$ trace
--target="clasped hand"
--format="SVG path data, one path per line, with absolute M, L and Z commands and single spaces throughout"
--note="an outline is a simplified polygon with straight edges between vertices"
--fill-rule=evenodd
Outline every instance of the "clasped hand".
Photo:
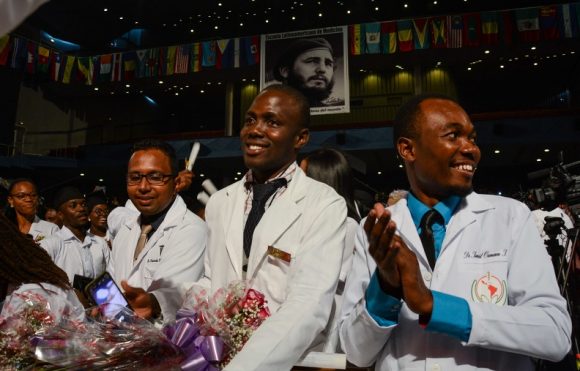
M 430 290 L 425 286 L 416 256 L 407 246 L 400 236 L 396 234 L 396 223 L 392 221 L 390 212 L 378 202 L 370 212 L 365 222 L 364 227 L 369 243 L 369 252 L 375 261 L 377 266 L 379 282 L 383 291 L 392 296 L 403 299 L 411 311 L 421 315 L 430 315 L 433 307 L 433 298 Z

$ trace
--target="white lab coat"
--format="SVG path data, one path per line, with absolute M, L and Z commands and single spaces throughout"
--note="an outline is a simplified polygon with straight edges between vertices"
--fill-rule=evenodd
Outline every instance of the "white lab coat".
M 340 332 L 341 341 L 349 360 L 356 365 L 367 366 L 376 362 L 375 370 L 471 370 L 475 369 L 512 370 L 534 370 L 530 357 L 560 360 L 570 348 L 571 324 L 565 301 L 560 294 L 549 257 L 540 238 L 530 211 L 522 204 L 512 199 L 472 193 L 463 200 L 448 225 L 441 251 L 434 270 L 430 269 L 405 199 L 390 208 L 400 236 L 417 256 L 424 282 L 430 289 L 465 298 L 468 302 L 472 317 L 472 329 L 467 343 L 450 336 L 425 331 L 418 323 L 418 317 L 403 304 L 397 325 L 381 328 L 367 312 L 364 294 L 376 266 L 368 251 L 368 243 L 363 228 L 359 229 L 352 269 L 347 281 Z M 484 283 L 494 284 L 494 290 Z
M 141 232 L 139 221 L 139 214 L 128 215 L 113 241 L 111 263 L 108 269 L 114 279 L 118 284 L 122 280 L 127 280 L 129 285 L 142 288 L 147 291 L 153 293 L 160 305 L 163 316 L 165 322 L 171 321 L 182 304 L 185 291 L 184 283 L 190 283 L 199 279 L 203 270 L 203 259 L 207 237 L 207 229 L 204 221 L 188 210 L 182 198 L 178 195 L 166 215 L 162 223 L 149 239 L 135 262 L 133 258 L 135 249 Z
M 84 241 L 80 241 L 65 225 L 58 232 L 51 236 L 39 241 L 40 246 L 44 248 L 51 257 L 55 264 L 67 273 L 70 282 L 72 285 L 75 274 L 91 278 L 95 278 L 100 274 L 105 271 L 110 258 L 110 251 L 105 241 L 93 235 L 86 234 Z M 88 249 L 90 254 L 84 255 L 80 249 Z
M 56 233 L 61 229 L 55 224 L 41 219 L 36 215 L 32 224 L 28 233 L 28 234 L 32 236 L 33 240 L 37 243 L 46 238 Z
M 346 218 L 346 206 L 344 200 L 331 187 L 307 177 L 301 169 L 297 168 L 286 190 L 269 206 L 255 230 L 248 262 L 247 279 L 254 278 L 253 287 L 265 295 L 271 315 L 254 333 L 241 352 L 227 365 L 226 370 L 250 371 L 255 370 L 289 370 L 322 332 L 328 321 L 339 274 L 345 240 Z M 198 284 L 214 292 L 233 281 L 242 279 L 244 208 L 247 197 L 242 180 L 215 193 L 208 202 L 205 215 L 209 230 L 208 248 L 206 256 L 204 277 Z M 292 255 L 290 263 L 268 254 L 268 245 Z

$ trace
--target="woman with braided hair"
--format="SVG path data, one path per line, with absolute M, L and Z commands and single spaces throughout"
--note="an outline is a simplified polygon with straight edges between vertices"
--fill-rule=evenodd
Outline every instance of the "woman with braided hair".
M 25 305 L 20 294 L 27 293 L 32 293 L 46 300 L 54 314 L 58 317 L 64 314 L 75 317 L 80 317 L 84 312 L 82 304 L 80 303 L 71 287 L 66 273 L 54 264 L 47 252 L 28 237 L 20 232 L 14 223 L 0 213 L 0 268 L 0 302 L 5 299 L 1 314 L 6 310 L 17 311 L 19 307 Z

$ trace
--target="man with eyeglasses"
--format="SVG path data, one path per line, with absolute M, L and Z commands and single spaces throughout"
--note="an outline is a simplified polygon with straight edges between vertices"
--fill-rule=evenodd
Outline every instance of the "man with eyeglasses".
M 117 282 L 121 282 L 126 297 L 134 311 L 143 318 L 167 321 L 173 319 L 183 300 L 182 284 L 200 279 L 203 269 L 203 259 L 207 236 L 207 230 L 204 222 L 189 210 L 177 192 L 180 187 L 181 179 L 178 175 L 177 161 L 174 149 L 168 144 L 160 141 L 146 140 L 133 145 L 133 153 L 128 163 L 127 182 L 127 193 L 132 203 L 140 213 L 127 215 L 113 241 L 112 256 L 109 271 Z

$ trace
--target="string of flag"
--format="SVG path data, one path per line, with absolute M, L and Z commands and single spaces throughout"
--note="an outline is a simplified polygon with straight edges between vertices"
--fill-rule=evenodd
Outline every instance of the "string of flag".
M 257 65 L 260 61 L 260 35 L 207 41 L 188 44 L 90 56 L 78 56 L 65 54 L 33 41 L 16 36 L 6 35 L 0 38 L 0 65 L 21 70 L 38 78 L 68 84 L 74 82 L 89 85 L 101 82 L 131 81 L 138 78 L 161 77 L 198 72 L 209 69 L 227 69 Z M 529 8 L 493 11 L 446 16 L 426 17 L 391 21 L 354 24 L 349 26 L 349 51 L 351 55 L 404 53 L 416 50 L 447 48 L 451 49 L 486 46 L 512 45 L 518 43 L 533 43 L 544 40 L 560 40 L 580 37 L 580 3 L 570 3 Z
M 580 37 L 580 3 L 571 3 L 538 7 L 496 11 L 490 11 L 448 16 L 441 16 L 349 25 L 349 43 L 350 55 L 406 53 L 415 50 L 442 48 L 457 48 L 504 45 L 508 46 L 518 43 L 532 43 L 544 40 L 557 40 Z

